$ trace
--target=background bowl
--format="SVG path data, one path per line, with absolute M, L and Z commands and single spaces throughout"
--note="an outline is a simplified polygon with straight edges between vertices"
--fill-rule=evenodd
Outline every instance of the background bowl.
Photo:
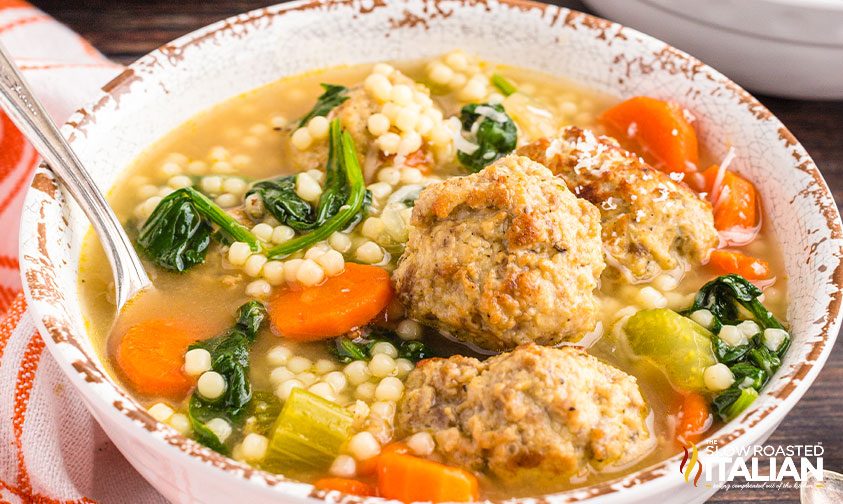
M 587 5 L 602 15 L 655 36 L 693 54 L 753 91 L 793 98 L 843 99 L 843 0 L 583 0 Z
M 564 76 L 619 98 L 643 94 L 677 101 L 695 112 L 701 142 L 718 158 L 732 145 L 738 157 L 733 167 L 756 183 L 784 252 L 790 303 L 787 316 L 795 340 L 780 370 L 753 406 L 713 435 L 720 447 L 743 447 L 766 439 L 806 390 L 827 358 L 840 324 L 842 224 L 828 189 L 810 158 L 784 126 L 750 95 L 711 68 L 662 42 L 604 20 L 557 7 L 515 0 L 496 2 L 433 0 L 324 2 L 311 0 L 269 7 L 222 21 L 179 39 L 140 59 L 104 88 L 98 100 L 74 115 L 63 130 L 100 187 L 107 191 L 119 178 L 121 170 L 146 147 L 193 115 L 225 99 L 287 75 L 325 66 L 431 56 L 460 46 L 487 59 L 529 67 Z M 21 227 L 21 259 L 26 295 L 48 347 L 103 429 L 143 476 L 173 502 L 304 502 L 307 497 L 326 497 L 308 485 L 263 472 L 221 456 L 153 420 L 141 406 L 110 379 L 86 335 L 77 292 L 79 248 L 89 226 L 79 208 L 67 200 L 49 171 L 40 167 L 28 192 Z M 590 500 L 605 502 L 653 501 L 694 502 L 706 499 L 716 489 L 687 485 L 678 472 L 680 457 L 607 483 L 546 497 L 551 502 Z

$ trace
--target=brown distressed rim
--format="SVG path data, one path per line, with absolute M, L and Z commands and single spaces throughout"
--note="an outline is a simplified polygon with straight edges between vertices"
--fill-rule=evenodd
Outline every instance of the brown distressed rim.
M 527 0 L 497 0 L 500 4 L 525 11 L 538 10 L 543 14 L 550 10 L 553 15 L 553 24 L 562 17 L 565 25 L 583 24 L 590 28 L 611 29 L 624 36 L 631 35 L 663 48 L 673 58 L 690 65 L 695 73 L 699 72 L 735 94 L 739 102 L 759 120 L 774 120 L 779 126 L 779 139 L 791 148 L 799 169 L 813 177 L 818 189 L 811 194 L 825 218 L 833 240 L 843 239 L 839 213 L 830 192 L 817 167 L 794 137 L 766 108 L 747 92 L 719 73 L 690 56 L 656 39 L 604 19 L 580 12 Z M 138 78 L 134 70 L 154 66 L 156 58 L 176 54 L 186 47 L 200 43 L 218 33 L 267 17 L 281 16 L 291 11 L 305 11 L 338 4 L 357 6 L 361 15 L 386 5 L 385 0 L 373 0 L 368 7 L 352 0 L 299 0 L 292 2 L 259 9 L 214 23 L 168 43 L 132 64 L 102 88 L 103 93 L 93 105 L 80 109 L 66 125 L 64 131 L 71 140 L 93 123 L 93 117 L 97 110 L 110 101 L 119 102 L 120 95 L 128 90 L 128 85 Z M 171 428 L 156 423 L 140 404 L 123 392 L 105 373 L 98 369 L 89 355 L 85 353 L 65 322 L 53 318 L 39 320 L 55 343 L 72 343 L 84 356 L 85 362 L 72 362 L 73 368 L 86 379 L 94 372 L 119 396 L 134 407 L 126 409 L 123 401 L 117 400 L 111 405 L 132 423 L 150 431 L 165 429 L 164 442 L 209 464 L 247 479 L 258 479 L 270 486 L 293 481 L 279 475 L 261 471 L 223 456 L 176 433 Z M 795 403 L 802 396 L 821 368 L 830 351 L 829 334 L 839 326 L 843 279 L 843 261 L 832 274 L 831 281 L 837 289 L 828 305 L 821 338 L 810 344 L 809 359 L 793 370 L 793 377 L 801 379 L 799 385 L 783 386 L 778 390 L 765 392 L 781 401 L 762 411 L 755 409 L 745 413 L 739 422 L 727 432 L 719 432 L 716 438 L 709 438 L 724 446 L 757 427 L 773 427 L 769 415 L 787 402 Z M 619 485 L 626 488 L 661 478 L 671 464 L 678 462 L 678 457 L 672 457 L 643 470 L 598 484 L 546 496 L 570 501 L 584 500 L 617 492 Z M 485 4 L 485 0 L 423 0 L 428 4 L 433 4 L 435 10 L 441 12 L 441 4 Z M 32 185 L 38 190 L 44 189 L 48 176 L 37 176 Z M 31 299 L 40 300 L 31 293 L 42 286 L 32 285 L 26 278 L 27 292 Z M 342 497 L 344 502 L 358 502 L 364 500 L 351 495 Z M 535 502 L 535 498 L 491 502 Z M 317 491 L 310 495 L 323 499 L 327 494 Z

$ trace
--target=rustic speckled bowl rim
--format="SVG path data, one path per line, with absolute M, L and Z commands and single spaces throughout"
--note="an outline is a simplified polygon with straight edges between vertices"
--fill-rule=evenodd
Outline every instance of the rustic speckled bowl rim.
M 51 172 L 42 166 L 37 172 L 27 196 L 23 222 L 37 232 L 37 244 L 26 245 L 21 239 L 22 276 L 27 299 L 35 314 L 36 322 L 52 353 L 66 374 L 78 383 L 93 382 L 107 385 L 109 397 L 103 399 L 136 428 L 145 429 L 154 437 L 212 467 L 234 474 L 245 480 L 280 489 L 294 483 L 298 488 L 287 487 L 291 494 L 301 495 L 301 485 L 280 475 L 264 472 L 223 456 L 179 434 L 167 425 L 156 422 L 137 402 L 119 387 L 84 349 L 79 339 L 88 335 L 72 333 L 69 317 L 56 316 L 68 313 L 61 306 L 64 297 L 53 273 L 55 262 L 46 251 L 46 226 L 55 224 L 43 218 L 45 205 L 63 205 L 63 196 Z M 773 120 L 778 127 L 779 140 L 793 156 L 795 168 L 811 176 L 815 185 L 811 193 L 818 212 L 825 218 L 829 237 L 837 243 L 843 240 L 843 233 L 837 207 L 819 171 L 804 149 L 787 129 L 762 105 L 748 93 L 722 75 L 688 55 L 650 37 L 608 21 L 576 11 L 526 0 L 500 0 L 499 4 L 524 11 L 540 10 L 543 16 L 552 16 L 552 25 L 560 24 L 597 31 L 596 35 L 634 37 L 660 48 L 659 56 L 679 68 L 710 80 L 726 90 L 758 120 Z M 829 296 L 824 318 L 813 323 L 819 328 L 817 339 L 809 344 L 808 358 L 792 370 L 793 380 L 763 393 L 778 398 L 777 402 L 765 408 L 751 408 L 738 419 L 720 429 L 712 439 L 721 447 L 753 433 L 759 435 L 774 428 L 810 386 L 830 353 L 841 322 L 841 290 L 843 286 L 843 261 L 827 274 L 828 284 L 837 287 Z M 165 45 L 129 66 L 117 77 L 103 87 L 103 92 L 93 104 L 76 112 L 62 130 L 71 142 L 93 124 L 98 110 L 109 102 L 118 103 L 133 81 L 140 79 L 138 70 L 155 66 L 155 57 L 168 57 L 193 44 L 198 44 L 218 33 L 244 27 L 263 17 L 283 16 L 286 12 L 316 9 L 332 2 L 321 0 L 301 0 L 263 8 L 209 25 Z M 676 475 L 667 475 L 680 458 L 676 456 L 634 473 L 592 486 L 545 496 L 541 500 L 576 501 L 605 496 L 645 483 L 661 491 L 676 483 Z M 442 12 L 442 6 L 477 5 L 477 0 L 424 0 L 432 12 Z M 372 0 L 371 5 L 353 4 L 361 15 L 385 4 L 383 0 Z M 337 492 L 327 493 L 310 489 L 310 496 L 321 499 L 337 499 Z M 341 496 L 344 502 L 369 501 L 355 496 Z M 536 499 L 518 499 L 505 502 L 535 502 Z M 843 250 L 838 250 L 837 256 L 843 256 Z M 34 209 L 40 203 L 40 213 Z M 352 4 L 350 0 L 338 3 Z

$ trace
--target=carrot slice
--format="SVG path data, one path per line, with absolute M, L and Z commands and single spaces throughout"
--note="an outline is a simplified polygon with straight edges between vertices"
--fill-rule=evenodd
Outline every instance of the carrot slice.
M 714 207 L 714 222 L 717 230 L 726 230 L 738 227 L 753 228 L 758 224 L 758 206 L 759 198 L 753 184 L 740 176 L 726 169 L 718 187 L 714 188 L 720 167 L 713 165 L 703 172 L 705 186 Z
M 683 443 L 694 443 L 700 439 L 702 435 L 711 425 L 713 419 L 707 399 L 699 393 L 689 393 L 684 396 L 678 418 L 676 429 L 676 439 Z
M 749 280 L 757 280 L 768 279 L 772 277 L 772 273 L 768 262 L 761 259 L 750 256 L 737 251 L 720 249 L 712 251 L 709 261 L 709 264 L 721 274 L 738 274 Z
M 378 462 L 380 456 L 389 453 L 394 453 L 405 454 L 409 452 L 409 449 L 405 443 L 399 442 L 393 442 L 383 447 L 379 455 L 370 458 L 365 460 L 359 460 L 356 467 L 358 475 L 366 476 L 376 474 Z
M 370 321 L 388 305 L 393 295 L 389 273 L 383 268 L 352 263 L 346 263 L 344 272 L 328 279 L 320 285 L 299 290 L 282 291 L 271 300 L 269 308 L 270 319 L 275 330 L 284 337 L 299 341 L 313 341 L 325 339 L 343 334 Z
M 376 492 L 373 486 L 357 480 L 347 478 L 335 477 L 318 479 L 314 484 L 315 489 L 330 491 L 339 491 L 347 494 L 351 494 L 361 496 L 375 496 Z
M 406 503 L 417 502 L 471 502 L 479 500 L 478 479 L 468 471 L 402 453 L 393 452 L 380 455 L 378 462 L 378 488 L 379 496 L 389 499 L 396 499 Z
M 683 109 L 676 104 L 644 96 L 636 96 L 606 110 L 601 116 L 601 121 L 605 124 L 612 134 L 633 151 L 637 151 L 650 163 L 664 171 L 685 173 L 696 171 L 699 160 L 697 136 Z
M 200 339 L 199 331 L 184 322 L 170 319 L 153 319 L 144 321 L 129 328 L 123 336 L 117 349 L 116 356 L 117 364 L 134 390 L 140 394 L 178 399 L 184 398 L 194 382 L 183 373 L 184 354 L 190 344 Z

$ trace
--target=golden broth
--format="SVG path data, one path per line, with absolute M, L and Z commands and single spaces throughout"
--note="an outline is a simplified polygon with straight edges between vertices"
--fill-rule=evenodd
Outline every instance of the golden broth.
M 290 147 L 279 127 L 285 119 L 304 116 L 322 91 L 318 83 L 327 82 L 353 86 L 371 72 L 371 64 L 316 71 L 283 79 L 225 101 L 179 126 L 139 156 L 110 194 L 109 201 L 133 237 L 137 231 L 138 209 L 157 187 L 164 186 L 173 178 L 172 153 L 178 153 L 182 171 L 193 177 L 235 174 L 250 181 L 292 172 L 288 159 Z M 80 268 L 80 291 L 92 339 L 107 364 L 112 362 L 118 340 L 128 327 L 148 318 L 175 317 L 189 321 L 210 337 L 230 326 L 237 307 L 250 298 L 243 289 L 251 279 L 227 262 L 218 247 L 212 247 L 205 262 L 186 273 L 169 273 L 146 263 L 156 288 L 132 301 L 116 321 L 111 293 L 111 271 L 95 237 L 90 232 L 84 243 Z M 633 358 L 612 332 L 620 311 L 629 306 L 641 306 L 641 285 L 628 285 L 604 276 L 599 294 L 602 304 L 601 321 L 594 334 L 584 340 L 591 353 L 637 377 L 643 395 L 652 408 L 652 428 L 658 442 L 654 450 L 632 466 L 601 473 L 593 471 L 568 481 L 549 482 L 545 488 L 499 489 L 493 482 L 483 481 L 484 496 L 501 498 L 548 492 L 592 484 L 656 462 L 677 452 L 672 429 L 680 398 L 661 373 L 647 363 Z M 520 90 L 527 90 L 554 118 L 546 127 L 553 128 L 571 124 L 599 129 L 594 117 L 614 100 L 574 85 L 560 78 L 536 72 L 477 61 L 480 72 L 493 69 L 516 82 Z M 693 294 L 716 274 L 705 266 L 682 273 L 676 287 L 668 279 L 657 283 L 671 308 L 679 310 L 690 306 Z M 252 351 L 250 376 L 255 390 L 272 390 L 270 365 L 265 356 L 280 340 L 268 329 L 262 330 Z M 766 224 L 756 240 L 747 251 L 770 262 L 773 271 L 784 272 L 778 248 Z M 425 330 L 424 339 L 438 355 L 464 354 L 477 355 L 472 349 L 447 339 L 432 330 Z M 765 289 L 766 305 L 777 315 L 785 315 L 785 279 L 780 276 L 774 286 Z M 331 359 L 324 343 L 288 343 L 294 353 L 313 359 Z M 428 82 L 427 61 L 394 64 L 418 82 Z M 446 116 L 458 112 L 460 101 L 452 94 L 432 96 Z M 442 177 L 457 173 L 456 164 L 444 162 L 435 168 Z M 543 135 L 541 127 L 526 132 L 519 121 L 521 142 Z M 400 309 L 392 310 L 390 324 L 395 325 L 401 318 Z M 355 245 L 364 240 L 357 230 L 349 236 Z M 161 400 L 155 397 L 139 397 L 147 406 Z M 384 259 L 386 268 L 393 268 L 396 255 Z M 120 380 L 120 372 L 112 366 L 111 372 Z M 185 404 L 172 404 L 176 410 L 185 408 Z

